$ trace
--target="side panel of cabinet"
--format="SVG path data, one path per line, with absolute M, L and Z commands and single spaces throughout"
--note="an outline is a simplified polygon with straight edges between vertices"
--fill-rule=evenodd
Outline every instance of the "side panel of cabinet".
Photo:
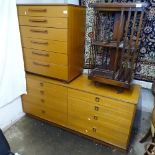
M 85 15 L 86 9 L 84 8 L 82 8 L 70 6 L 68 10 L 68 24 L 70 28 L 68 32 L 68 46 L 69 64 L 69 79 L 72 79 L 79 75 L 81 72 L 82 74 L 84 63 L 84 50 L 85 32 Z

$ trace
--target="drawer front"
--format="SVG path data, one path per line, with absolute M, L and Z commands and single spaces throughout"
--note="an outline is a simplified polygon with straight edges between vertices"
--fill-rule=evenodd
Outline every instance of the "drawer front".
M 47 120 L 55 123 L 60 125 L 65 126 L 67 125 L 67 114 L 65 113 L 59 112 L 49 108 L 47 108 L 46 111 L 45 115 L 46 119 Z
M 34 88 L 31 88 L 27 87 L 27 93 L 29 94 L 25 95 L 26 98 L 30 98 L 31 100 L 31 96 L 33 98 L 37 98 L 40 99 L 38 98 L 43 99 L 45 98 L 45 91 L 42 89 L 36 88 L 38 87 Z
M 26 71 L 27 71 L 38 74 L 42 75 L 56 78 L 61 79 L 67 81 L 68 79 L 68 68 L 64 66 L 54 64 L 50 63 L 43 62 L 37 61 L 35 61 L 31 59 L 25 59 L 25 63 Z
M 30 48 L 40 50 L 50 51 L 64 54 L 67 54 L 67 44 L 66 42 L 58 41 L 48 40 L 50 39 L 46 40 L 41 39 L 27 38 L 22 38 L 22 43 L 23 47 L 28 48 Z
M 31 78 L 26 77 L 28 78 L 26 78 L 27 82 L 27 89 L 30 90 L 28 89 L 32 90 L 31 89 L 43 90 L 44 88 L 44 83 L 45 85 L 44 81 L 38 80 Z
M 37 17 L 23 16 L 19 16 L 19 24 L 22 26 L 34 26 L 45 27 L 60 28 L 68 28 L 67 19 L 68 18 L 57 18 L 41 17 Z
M 92 136 L 92 126 L 88 121 L 81 119 L 80 118 L 75 116 L 69 115 L 68 118 L 68 125 L 72 130 L 77 131 L 86 135 L 91 136 Z
M 23 101 L 23 108 L 24 112 L 37 116 L 41 118 L 45 118 L 45 113 L 46 111 L 44 110 L 46 109 L 37 105 L 34 105 L 26 101 Z
M 68 111 L 69 115 L 70 115 L 74 116 L 73 115 L 82 119 L 88 120 L 92 119 L 90 117 L 94 115 L 94 114 L 91 103 L 83 101 L 84 100 L 80 100 L 75 98 L 69 97 L 68 100 Z
M 93 103 L 102 103 L 103 102 L 102 97 L 88 93 L 76 90 L 70 89 L 69 90 L 68 94 L 70 98 L 71 97 L 78 98 L 78 99 Z
M 22 97 L 22 101 L 25 103 L 28 103 L 34 105 L 34 106 L 45 107 L 45 101 L 44 96 L 36 94 L 35 92 L 31 92 L 29 90 L 27 95 L 23 95 Z
M 74 130 L 90 136 L 92 133 L 91 129 L 92 129 L 93 124 L 92 124 L 93 122 L 91 121 L 93 121 L 91 117 L 93 114 L 91 113 L 93 113 L 91 108 L 90 107 L 92 106 L 88 105 L 90 104 L 84 101 L 80 100 L 79 100 L 75 98 L 69 97 L 68 100 L 68 124 L 70 127 L 70 128 Z
M 55 97 L 53 98 L 58 98 L 58 100 L 62 98 L 63 101 L 65 98 L 65 103 L 67 100 L 68 88 L 67 88 L 63 86 L 58 85 L 49 83 L 46 83 L 44 87 L 45 91 L 46 91 L 46 95 L 51 96 Z
M 68 58 L 67 55 L 58 53 L 50 52 L 46 51 L 38 50 L 23 48 L 24 53 L 24 57 L 26 57 L 26 59 L 32 59 L 38 61 L 51 63 L 59 65 L 67 66 L 68 62 Z
M 53 110 L 58 112 L 65 113 L 67 116 L 67 88 L 62 86 L 46 83 L 45 88 L 45 93 L 46 91 L 45 97 L 46 102 L 45 105 L 46 103 L 46 108 L 48 107 L 49 109 L 53 109 Z
M 113 130 L 113 132 L 110 128 L 110 130 L 107 128 L 101 128 L 94 126 L 92 129 L 93 134 L 94 132 L 93 137 L 100 140 L 111 144 L 122 148 L 125 149 L 126 149 L 128 141 L 128 135 L 121 133 L 121 130 L 120 132 Z
M 33 16 L 40 16 L 55 17 L 67 17 L 68 15 L 68 7 L 66 6 L 18 6 L 18 15 Z
M 49 28 L 36 27 L 20 26 L 21 36 L 23 37 L 27 37 L 39 39 L 47 39 L 59 41 L 67 41 L 67 29 L 63 29 Z

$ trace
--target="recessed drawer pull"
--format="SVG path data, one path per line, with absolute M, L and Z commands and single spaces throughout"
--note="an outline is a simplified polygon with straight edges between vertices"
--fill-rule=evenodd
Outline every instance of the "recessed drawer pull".
M 48 63 L 47 65 L 38 63 L 37 62 L 33 62 L 34 65 L 45 67 L 50 67 L 50 65 Z
M 36 23 L 34 22 L 41 23 L 47 23 L 47 20 L 35 19 L 29 19 L 29 23 L 30 22 L 34 23 L 32 22 Z
M 31 43 L 36 44 L 48 45 L 48 42 L 41 42 L 35 41 L 31 41 Z
M 41 102 L 44 103 L 46 101 L 43 99 L 41 99 Z
M 40 86 L 44 86 L 44 83 L 40 82 Z
M 40 53 L 33 51 L 32 50 L 32 54 L 42 56 L 49 57 L 49 54 L 47 53 Z
M 41 113 L 44 114 L 46 113 L 45 110 L 41 110 Z
M 93 128 L 93 132 L 96 132 L 96 128 Z
M 43 96 L 44 93 L 45 92 L 41 90 L 40 92 Z
M 98 120 L 98 116 L 94 116 L 94 120 Z
M 98 97 L 96 97 L 95 100 L 96 102 L 100 102 L 100 98 Z
M 29 12 L 47 12 L 47 9 L 28 9 Z
M 99 107 L 97 106 L 96 105 L 94 109 L 96 110 L 94 111 L 99 111 Z
M 38 33 L 48 33 L 48 30 L 38 30 L 30 29 L 31 32 Z

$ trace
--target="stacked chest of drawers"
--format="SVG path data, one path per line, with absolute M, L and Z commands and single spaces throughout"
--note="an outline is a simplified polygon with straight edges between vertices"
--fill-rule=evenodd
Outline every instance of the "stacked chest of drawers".
M 77 78 L 73 81 L 71 83 L 67 84 L 54 80 L 33 75 L 28 74 L 27 79 L 28 95 L 23 95 L 23 108 L 26 113 L 36 116 L 43 119 L 57 124 L 87 136 L 101 141 L 110 144 L 114 145 L 123 149 L 127 149 L 129 141 L 137 104 L 140 92 L 140 88 L 138 85 L 134 85 L 131 90 L 127 90 L 123 93 L 119 94 L 117 93 L 115 88 L 107 86 L 96 87 L 93 83 L 87 79 L 87 76 L 83 75 Z
M 68 82 L 70 81 L 82 73 L 83 65 L 84 46 L 85 18 L 85 8 L 72 5 L 40 5 L 42 6 L 37 5 L 31 6 L 33 5 L 18 5 L 18 11 L 20 27 L 25 64 L 26 71 L 37 74 L 62 80 Z
M 123 149 L 127 149 L 137 104 L 140 91 L 140 87 L 135 84 L 131 90 L 127 90 L 121 94 L 117 94 L 116 89 L 112 87 L 106 86 L 96 87 L 93 82 L 89 81 L 85 75 L 81 75 L 80 77 L 76 78 L 82 72 L 83 64 L 84 33 L 85 17 L 85 8 L 72 5 L 19 5 L 18 10 L 20 27 L 22 42 L 25 64 L 25 68 L 28 73 L 27 76 L 27 95 L 23 95 L 23 108 L 24 112 L 50 122 L 87 136 L 94 139 L 117 146 Z M 50 79 L 52 78 L 62 80 L 70 83 L 65 83 L 61 81 Z

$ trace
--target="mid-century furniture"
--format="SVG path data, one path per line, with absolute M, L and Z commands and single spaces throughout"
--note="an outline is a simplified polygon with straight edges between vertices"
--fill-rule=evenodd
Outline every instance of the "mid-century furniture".
M 50 5 L 43 4 L 45 5 L 34 5 L 18 5 L 18 13 L 19 17 L 20 29 L 22 40 L 23 51 L 24 53 L 25 67 L 26 71 L 37 74 L 62 80 L 68 82 L 70 81 L 82 73 L 83 68 L 84 56 L 84 51 L 85 29 L 85 7 L 82 7 L 74 5 L 60 5 L 54 4 Z
M 92 34 L 90 58 L 89 67 L 90 69 L 88 78 L 94 81 L 108 84 L 118 86 L 124 88 L 129 88 L 131 83 L 133 74 L 135 69 L 137 57 L 139 52 L 140 34 L 143 20 L 144 10 L 147 5 L 146 3 L 94 3 L 89 5 L 94 9 L 94 18 Z
M 131 131 L 134 119 L 140 91 L 140 87 L 137 85 L 133 85 L 130 90 L 126 90 L 119 95 L 113 87 L 99 85 L 96 87 L 92 81 L 88 80 L 87 75 L 82 75 L 76 78 L 82 71 L 83 65 L 84 32 L 85 18 L 85 8 L 72 5 L 19 5 L 18 10 L 19 18 L 23 49 L 24 54 L 25 66 L 27 73 L 27 95 L 23 95 L 23 109 L 25 113 L 47 121 L 74 132 L 79 133 L 95 140 L 117 146 L 123 149 L 127 149 L 130 138 Z M 58 79 L 71 83 L 65 83 L 61 81 L 53 80 L 50 77 Z
M 92 81 L 88 80 L 87 75 L 82 75 L 73 81 L 68 84 L 62 82 L 39 76 L 27 74 L 27 84 L 28 94 L 23 96 L 23 106 L 24 112 L 56 124 L 67 129 L 71 130 L 99 141 L 117 146 L 123 149 L 127 149 L 130 138 L 131 131 L 135 115 L 136 108 L 140 92 L 140 87 L 137 85 L 133 85 L 130 90 L 126 90 L 120 94 L 117 93 L 114 87 L 108 86 L 103 85 L 96 87 Z

